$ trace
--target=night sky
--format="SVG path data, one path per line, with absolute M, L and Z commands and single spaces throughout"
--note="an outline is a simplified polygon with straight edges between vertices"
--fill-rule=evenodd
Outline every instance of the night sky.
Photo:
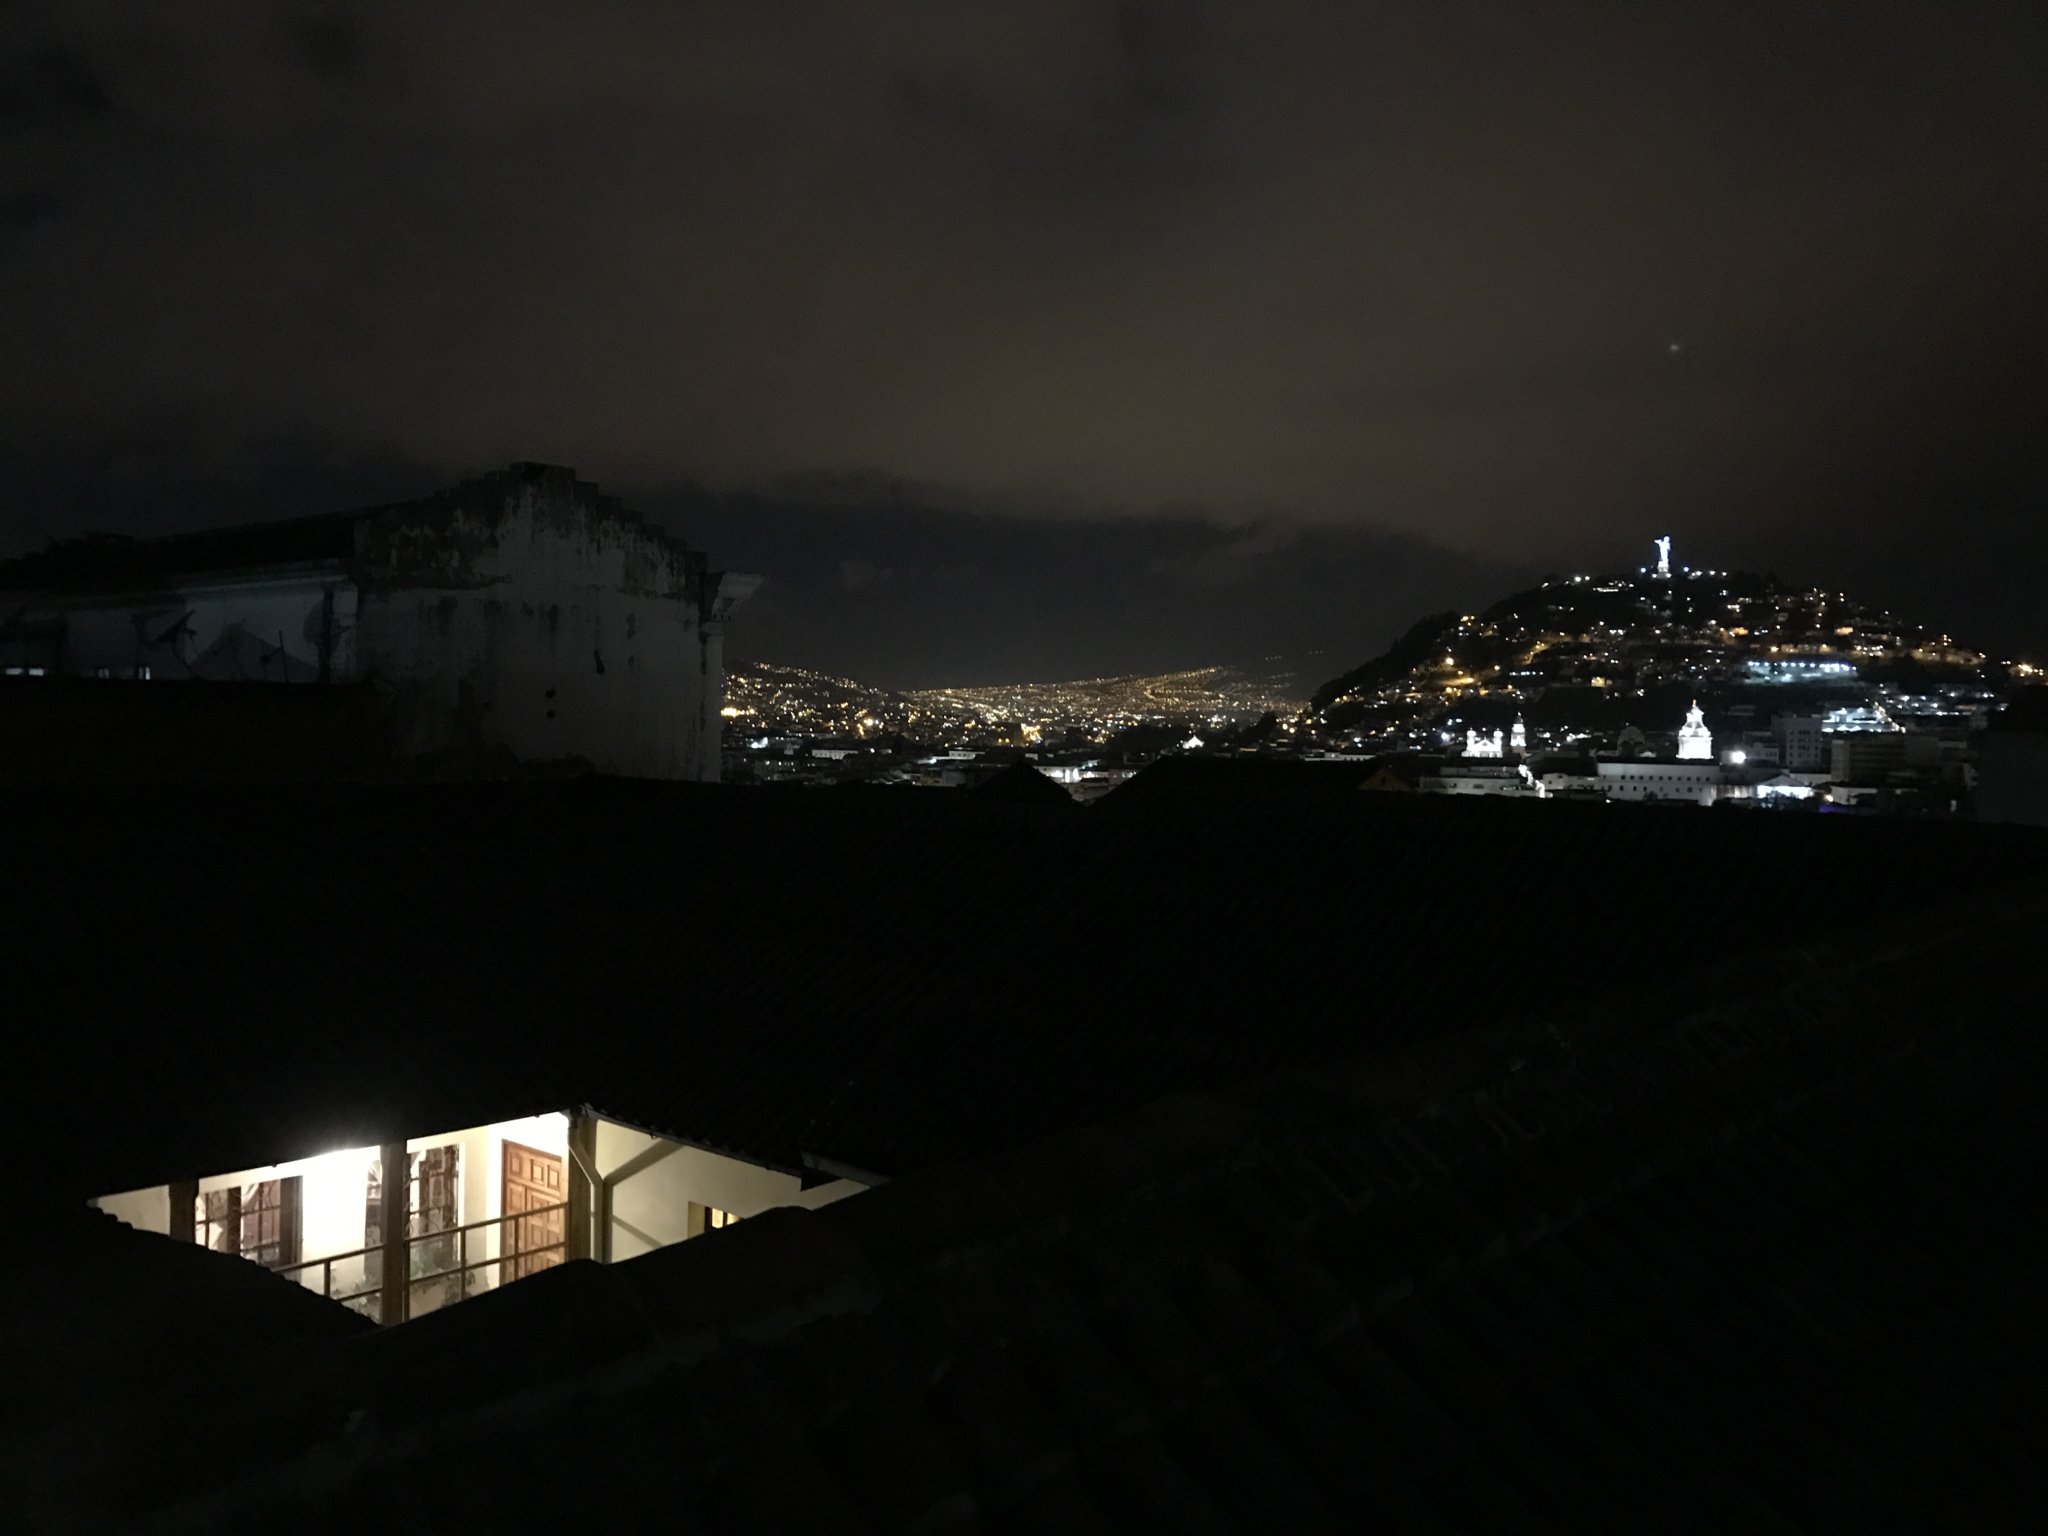
M 0 9 L 0 554 L 89 529 L 145 532 L 398 498 L 516 458 L 568 463 L 768 584 L 734 627 L 733 651 L 900 684 L 973 683 L 1293 656 L 1319 679 L 1362 659 L 1427 609 L 1472 606 L 1545 572 L 1639 564 L 1667 531 L 1682 561 L 1761 568 L 1850 590 L 1994 648 L 2048 657 L 2043 427 L 2048 421 L 2048 5 L 1907 3 L 1327 4 L 678 4 L 14 4 Z

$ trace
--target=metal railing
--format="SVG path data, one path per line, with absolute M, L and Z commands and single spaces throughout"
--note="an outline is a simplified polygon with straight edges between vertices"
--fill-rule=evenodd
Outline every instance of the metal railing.
M 565 1222 L 568 1205 L 566 1201 L 552 1205 L 503 1215 L 415 1237 L 414 1243 L 438 1242 L 453 1237 L 456 1241 L 456 1264 L 409 1278 L 409 1284 L 414 1287 L 455 1276 L 462 1276 L 459 1300 L 472 1293 L 470 1277 L 474 1272 L 496 1265 L 509 1267 L 550 1254 L 561 1255 L 535 1268 L 551 1267 L 567 1255 L 567 1234 L 548 1243 L 517 1246 L 508 1251 L 502 1241 L 498 1244 L 499 1252 L 475 1259 L 469 1258 L 469 1233 L 476 1231 L 563 1213 Z M 501 1273 L 500 1283 L 520 1276 Z
M 307 1272 L 316 1268 L 321 1271 L 320 1295 L 373 1317 L 377 1316 L 381 1289 L 381 1277 L 375 1277 L 368 1256 L 382 1254 L 382 1245 L 378 1244 L 320 1258 L 276 1267 L 275 1273 L 296 1279 L 312 1288 L 305 1278 Z M 364 1285 L 342 1296 L 335 1296 L 333 1285 L 333 1266 L 352 1259 L 363 1259 Z M 373 1304 L 368 1306 L 356 1306 L 365 1301 Z
M 567 1255 L 567 1233 L 550 1242 L 506 1247 L 501 1234 L 497 1252 L 470 1258 L 470 1234 L 562 1213 L 566 1223 L 567 1202 L 492 1217 L 450 1228 L 409 1236 L 408 1243 L 416 1249 L 454 1239 L 455 1264 L 408 1277 L 408 1315 L 421 1315 L 421 1309 L 411 1304 L 422 1286 L 460 1276 L 455 1297 L 441 1296 L 428 1310 L 494 1286 L 475 1286 L 472 1279 L 491 1266 L 502 1266 L 498 1284 L 520 1277 L 512 1267 L 529 1265 L 534 1269 L 551 1267 Z M 372 1244 L 348 1251 L 277 1267 L 275 1272 L 298 1280 L 312 1290 L 308 1272 L 320 1270 L 319 1294 L 381 1321 L 382 1301 L 381 1265 L 373 1264 L 372 1257 L 383 1254 L 383 1244 Z M 337 1297 L 334 1288 L 334 1266 L 362 1260 L 362 1282 L 359 1288 Z

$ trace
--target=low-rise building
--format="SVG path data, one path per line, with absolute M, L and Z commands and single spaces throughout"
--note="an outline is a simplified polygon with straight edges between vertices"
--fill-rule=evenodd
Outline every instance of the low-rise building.
M 1589 799 L 1604 798 L 1598 763 L 1592 756 L 1555 755 L 1539 759 L 1532 765 L 1532 771 L 1550 798 Z
M 1428 792 L 1458 795 L 1481 795 L 1542 798 L 1543 789 L 1523 764 L 1500 761 L 1475 761 L 1468 758 L 1447 759 L 1435 772 L 1423 776 L 1421 787 Z
M 1831 777 L 1838 785 L 1868 789 L 1883 788 L 1901 776 L 1933 775 L 1938 769 L 1941 742 L 1931 733 L 1892 731 L 1852 731 L 1830 737 Z
M 1601 760 L 1597 763 L 1598 781 L 1607 798 L 1620 801 L 1653 801 L 1712 805 L 1723 774 L 1716 762 L 1675 758 L 1640 757 Z
M 219 709 L 218 695 L 199 701 L 204 684 L 355 689 L 372 696 L 381 744 L 394 759 L 508 757 L 519 763 L 577 762 L 615 776 L 708 781 L 719 778 L 724 625 L 758 579 L 711 569 L 705 556 L 562 467 L 520 463 L 412 502 L 155 539 L 83 538 L 0 564 L 0 670 L 26 684 L 77 681 L 186 690 L 196 708 Z M 44 744 L 53 776 L 73 774 L 60 730 Z M 139 738 L 129 753 L 141 763 L 162 760 Z M 97 695 L 86 703 L 125 708 L 115 695 Z
M 1771 719 L 1771 734 L 1777 761 L 1782 767 L 1795 772 L 1809 772 L 1824 768 L 1828 762 L 1827 743 L 1821 717 L 1812 715 L 1778 714 Z
M 2048 825 L 2048 687 L 2038 685 L 2024 689 L 1991 726 L 1971 737 L 1975 750 L 1975 814 L 1980 821 Z

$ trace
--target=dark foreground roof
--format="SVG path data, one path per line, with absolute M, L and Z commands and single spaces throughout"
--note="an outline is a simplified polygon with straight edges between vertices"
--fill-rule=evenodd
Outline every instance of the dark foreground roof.
M 2029 892 L 2047 871 L 2048 842 L 2004 829 L 1599 804 L 1516 804 L 1496 799 L 1332 793 L 1333 768 L 1278 773 L 1273 794 L 1260 768 L 1187 760 L 1140 777 L 1087 812 L 1066 842 L 1064 875 L 1036 906 L 977 946 L 956 948 L 922 1004 L 887 1033 L 807 1134 L 806 1149 L 833 1165 L 891 1173 L 1033 1139 L 1184 1088 L 1213 1088 L 1452 1035 L 1526 1011 L 1612 1006 L 1659 1010 L 1679 1005 L 1674 978 L 1685 969 L 1854 930 L 1999 886 Z
M 1515 1021 L 1338 1072 L 1277 1078 L 1222 1097 L 1178 1096 L 1108 1129 L 1072 1133 L 974 1165 L 922 1173 L 818 1212 L 784 1211 L 606 1270 L 581 1263 L 365 1340 L 319 1349 L 197 1421 L 169 1412 L 68 1490 L 84 1517 L 138 1530 L 451 1531 L 573 1522 L 597 1501 L 623 1527 L 711 1531 L 1772 1531 L 2009 1529 L 2042 1498 L 2041 1220 L 2048 1188 L 2034 1133 L 2048 1068 L 2033 949 L 2048 909 L 2036 901 L 1694 974 L 1671 994 L 1690 1004 Z
M 1068 793 L 1030 763 L 1020 759 L 999 770 L 966 791 L 985 800 L 1053 806 L 1073 802 Z
M 71 791 L 24 795 L 0 837 L 0 957 L 24 1027 L 15 1030 L 15 1081 L 34 1085 L 15 1127 L 47 1149 L 40 1178 L 79 1197 L 584 1104 L 641 1127 L 801 1172 L 801 1133 L 955 946 L 983 944 L 1033 877 L 1035 852 L 1079 809 L 1064 800 L 1046 812 L 937 791 L 847 795 L 589 780 L 534 784 Z
M 89 1481 L 102 1470 L 97 1460 L 80 1460 L 73 1432 L 80 1423 L 93 1425 L 93 1434 L 124 1443 L 148 1438 L 151 1420 L 129 1416 L 131 1405 L 180 1399 L 180 1415 L 218 1391 L 238 1400 L 250 1384 L 268 1381 L 296 1360 L 292 1347 L 355 1338 L 374 1327 L 359 1315 L 253 1263 L 131 1227 L 76 1204 L 45 1204 L 25 1166 L 0 1247 L 7 1299 L 0 1324 L 0 1449 L 0 1524 L 11 1530 L 36 1529 L 18 1492 L 36 1479 L 31 1470 L 62 1444 L 71 1455 L 58 1461 L 60 1483 Z M 59 1488 L 59 1501 L 74 1503 L 76 1491 Z
M 1678 971 L 2041 880 L 2047 843 L 2029 830 L 1371 795 L 1303 779 L 1305 800 L 1227 765 L 1122 789 L 1098 806 L 1019 804 L 942 790 L 786 791 L 588 781 L 505 785 L 72 791 L 21 796 L 0 838 L 0 952 L 16 1005 L 17 1133 L 44 1147 L 43 1180 L 81 1196 L 584 1104 L 631 1125 L 797 1172 L 812 1164 L 889 1174 L 1013 1146 L 1185 1089 L 1212 1089 L 1458 1034 L 1533 1009 L 1676 1007 Z

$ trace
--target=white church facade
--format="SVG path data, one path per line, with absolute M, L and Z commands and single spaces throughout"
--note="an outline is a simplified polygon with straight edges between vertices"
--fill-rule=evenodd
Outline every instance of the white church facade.
M 1526 755 L 1528 748 L 1526 724 L 1518 713 L 1510 732 L 1505 734 L 1498 728 L 1489 733 L 1467 728 L 1463 756 L 1467 758 L 1502 759 L 1510 755 L 1518 757 Z

